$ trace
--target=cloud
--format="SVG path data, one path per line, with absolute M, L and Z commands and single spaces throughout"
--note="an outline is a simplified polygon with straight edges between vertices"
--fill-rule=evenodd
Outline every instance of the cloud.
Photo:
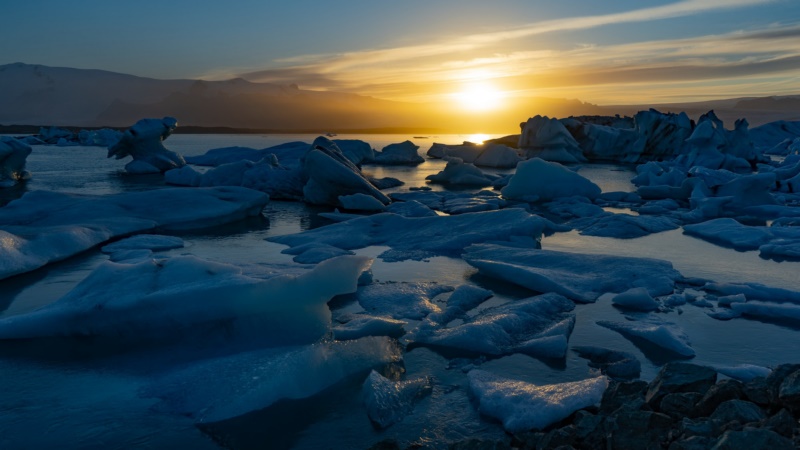
M 304 88 L 338 90 L 392 99 L 421 100 L 440 98 L 458 88 L 458 84 L 471 73 L 478 72 L 509 90 L 525 95 L 537 90 L 552 92 L 592 86 L 605 86 L 623 83 L 683 83 L 771 74 L 785 74 L 794 70 L 800 54 L 800 27 L 796 24 L 781 26 L 771 25 L 762 29 L 730 32 L 726 34 L 639 42 L 614 45 L 579 45 L 571 49 L 546 48 L 545 40 L 528 43 L 523 41 L 533 36 L 619 24 L 675 18 L 727 9 L 750 7 L 774 2 L 772 0 L 687 0 L 665 5 L 617 13 L 542 21 L 507 30 L 467 35 L 429 44 L 323 55 L 307 55 L 276 61 L 280 67 L 240 74 L 248 80 L 299 84 Z M 532 50 L 499 52 L 517 47 L 523 42 Z

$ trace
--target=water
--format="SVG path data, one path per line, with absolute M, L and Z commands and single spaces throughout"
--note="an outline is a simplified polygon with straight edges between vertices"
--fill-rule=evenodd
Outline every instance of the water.
M 407 377 L 432 376 L 438 381 L 432 394 L 420 402 L 412 414 L 383 432 L 371 427 L 360 401 L 361 378 L 347 380 L 309 399 L 282 403 L 272 408 L 201 429 L 190 418 L 158 411 L 156 400 L 142 397 L 140 389 L 160 374 L 172 370 L 171 355 L 131 354 L 108 358 L 91 357 L 69 348 L 47 347 L 53 343 L 5 343 L 0 346 L 0 448 L 216 448 L 219 441 L 237 448 L 364 448 L 389 437 L 406 444 L 441 446 L 442 442 L 472 437 L 499 438 L 505 435 L 499 425 L 481 418 L 468 396 L 465 374 L 445 356 L 420 346 L 404 354 Z M 754 281 L 777 287 L 797 289 L 796 276 L 800 263 L 763 260 L 754 252 L 736 252 L 685 235 L 680 229 L 629 240 L 581 236 L 577 232 L 560 233 L 544 238 L 542 247 L 552 250 L 650 257 L 669 260 L 683 275 L 719 281 Z M 189 253 L 209 259 L 236 264 L 291 264 L 291 256 L 279 253 L 285 247 L 265 241 L 265 237 L 294 233 L 331 223 L 317 215 L 332 208 L 307 206 L 301 203 L 274 201 L 267 205 L 261 217 L 215 229 L 181 234 L 187 247 L 166 252 L 173 255 Z M 703 364 L 753 363 L 768 366 L 794 360 L 800 336 L 795 328 L 749 320 L 716 321 L 708 317 L 703 309 L 688 304 L 661 316 L 681 326 L 698 354 L 694 361 Z M 33 189 L 101 195 L 163 187 L 161 176 L 129 176 L 121 170 L 126 162 L 106 159 L 106 149 L 93 147 L 35 147 L 27 162 L 34 178 L 22 188 L 10 189 L 0 195 L 0 205 Z M 108 257 L 96 249 L 39 270 L 0 282 L 0 317 L 29 312 L 64 295 Z M 493 290 L 496 295 L 478 309 L 530 296 L 530 292 L 477 274 L 476 270 L 459 258 L 435 257 L 428 260 L 387 263 L 376 260 L 372 269 L 376 281 L 434 281 L 455 286 L 467 283 Z M 569 345 L 595 345 L 631 352 L 643 362 L 642 378 L 650 379 L 665 360 L 650 348 L 640 348 L 611 330 L 595 325 L 598 320 L 625 320 L 606 297 L 595 304 L 576 306 L 577 323 Z M 570 352 L 565 360 L 547 361 L 516 354 L 480 363 L 481 368 L 507 377 L 540 383 L 580 380 L 594 374 L 585 361 Z M 173 135 L 166 143 L 167 147 L 188 156 L 201 154 L 212 148 L 237 145 L 260 148 L 295 140 L 310 142 L 315 135 Z M 610 165 L 585 165 L 579 171 L 608 191 L 632 191 L 633 168 Z M 408 183 L 395 191 L 425 185 L 425 177 L 444 168 L 444 161 L 430 160 L 415 168 L 365 166 L 365 172 L 376 177 L 394 176 Z M 338 138 L 366 140 L 375 148 L 409 139 L 416 142 L 424 153 L 433 142 L 456 144 L 473 137 L 450 135 L 418 139 L 403 135 L 357 135 Z M 368 247 L 356 253 L 374 257 L 386 249 L 382 247 Z

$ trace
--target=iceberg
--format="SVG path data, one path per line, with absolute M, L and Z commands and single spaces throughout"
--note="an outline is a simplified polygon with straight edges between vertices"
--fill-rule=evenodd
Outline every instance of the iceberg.
M 126 342 L 180 340 L 186 337 L 209 339 L 214 335 L 228 337 L 239 333 L 251 341 L 256 340 L 272 346 L 313 342 L 326 334 L 330 328 L 331 313 L 326 303 L 335 295 L 355 292 L 360 274 L 370 266 L 372 259 L 356 256 L 344 256 L 326 261 L 299 275 L 279 273 L 265 279 L 244 275 L 240 267 L 204 260 L 191 255 L 129 263 L 104 262 L 71 291 L 55 302 L 30 313 L 0 319 L 0 339 L 21 339 L 51 337 L 101 336 L 108 339 L 120 339 Z
M 269 200 L 267 195 L 250 189 L 230 187 L 191 189 L 171 188 L 104 196 L 80 195 L 43 191 L 31 191 L 0 209 L 0 279 L 37 269 L 49 263 L 62 260 L 120 236 L 162 230 L 188 230 L 220 225 L 258 215 Z
M 182 156 L 165 148 L 163 143 L 171 134 L 177 126 L 177 120 L 171 117 L 165 117 L 161 119 L 142 119 L 125 131 L 117 143 L 108 148 L 108 158 L 114 157 L 120 159 L 130 156 L 134 159 L 125 166 L 126 172 L 134 174 L 159 173 L 176 168 L 183 167 L 186 163 Z
M 585 162 L 586 160 L 577 142 L 566 128 L 558 119 L 538 115 L 521 124 L 521 133 L 518 145 L 525 152 L 527 159 L 538 158 L 543 160 L 564 163 L 574 163 Z
M 363 176 L 360 170 L 348 159 L 344 155 L 335 143 L 324 137 L 320 136 L 312 144 L 302 159 L 302 168 L 307 180 L 302 190 L 304 201 L 313 204 L 326 204 L 336 206 L 342 206 L 338 197 L 361 193 L 372 197 L 384 205 L 388 205 L 391 201 Z
M 516 172 L 509 181 L 507 186 L 501 190 L 503 197 L 508 199 L 531 202 L 540 201 L 549 201 L 561 197 L 581 196 L 593 199 L 600 195 L 601 189 L 593 182 L 557 163 L 549 162 L 539 158 L 534 158 L 518 164 Z
M 5 188 L 13 186 L 21 181 L 27 180 L 31 176 L 29 172 L 25 170 L 26 160 L 28 156 L 32 151 L 31 147 L 13 138 L 4 136 L 0 136 L 0 188 Z
M 424 322 L 404 339 L 411 343 L 436 346 L 496 356 L 517 353 L 522 353 L 537 357 L 550 358 L 563 358 L 566 354 L 569 338 L 575 323 L 575 315 L 568 313 L 575 308 L 574 303 L 557 294 L 545 294 L 538 296 L 512 302 L 485 310 L 473 317 L 464 319 L 462 324 L 449 327 L 438 325 L 430 321 Z
M 372 164 L 385 165 L 417 165 L 423 163 L 424 159 L 418 152 L 419 147 L 409 140 L 399 143 L 391 144 L 385 147 L 380 151 L 375 151 L 373 159 L 369 161 L 364 161 Z
M 294 247 L 310 243 L 328 244 L 342 249 L 349 250 L 378 245 L 386 245 L 392 249 L 378 256 L 385 261 L 419 260 L 438 255 L 457 256 L 470 244 L 502 239 L 510 239 L 514 236 L 527 236 L 537 240 L 548 227 L 550 222 L 518 208 L 472 213 L 447 216 L 423 217 L 406 217 L 389 213 L 384 213 L 358 218 L 295 234 L 271 237 L 266 240 Z
M 466 142 L 462 145 L 450 145 L 434 143 L 428 151 L 427 156 L 434 158 L 444 159 L 449 158 L 458 158 L 466 163 L 470 163 L 476 166 L 498 168 L 513 168 L 523 159 L 517 150 L 502 144 L 488 144 L 480 145 L 468 142 Z
M 635 287 L 644 287 L 651 296 L 667 295 L 673 293 L 675 281 L 682 278 L 669 262 L 655 259 L 626 257 L 560 252 L 540 249 L 518 248 L 496 244 L 479 244 L 468 247 L 463 257 L 469 264 L 479 269 L 482 274 L 510 282 L 537 292 L 545 293 L 552 292 L 557 293 L 577 302 L 595 302 L 600 295 L 610 292 L 620 293 Z
M 428 377 L 423 377 L 400 381 L 391 381 L 373 370 L 364 382 L 362 389 L 362 395 L 370 421 L 379 428 L 386 428 L 400 421 L 413 410 L 415 403 L 425 396 L 430 394 L 432 390 L 432 379 Z
M 143 396 L 162 400 L 156 407 L 161 410 L 190 416 L 200 423 L 210 423 L 220 421 L 267 408 L 284 399 L 288 400 L 308 398 L 348 378 L 365 375 L 371 370 L 402 361 L 400 351 L 394 342 L 387 338 L 369 337 L 353 341 L 316 343 L 311 345 L 272 349 L 261 349 L 203 361 L 171 373 L 157 380 L 143 390 Z
M 504 378 L 482 370 L 473 370 L 468 373 L 469 387 L 477 399 L 481 413 L 499 419 L 507 431 L 513 433 L 519 433 L 531 430 L 541 430 L 568 417 L 576 411 L 599 403 L 608 385 L 608 379 L 604 376 L 579 381 L 545 385 L 538 385 Z
M 436 174 L 427 176 L 426 179 L 434 183 L 461 186 L 469 186 L 484 187 L 492 185 L 493 181 L 497 178 L 486 174 L 472 164 L 466 163 L 459 158 L 453 157 L 446 157 L 447 164 L 443 170 Z

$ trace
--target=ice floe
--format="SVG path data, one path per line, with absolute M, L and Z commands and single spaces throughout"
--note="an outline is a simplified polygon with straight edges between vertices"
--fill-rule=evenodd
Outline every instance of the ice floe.
M 464 162 L 460 158 L 452 157 L 446 157 L 447 163 L 444 169 L 438 173 L 426 177 L 426 180 L 435 183 L 460 186 L 472 186 L 483 187 L 490 186 L 497 177 L 488 175 L 484 173 L 472 164 Z
M 574 309 L 574 303 L 557 294 L 545 294 L 538 296 L 512 302 L 485 310 L 473 317 L 464 319 L 463 323 L 449 327 L 426 321 L 405 337 L 408 342 L 449 348 L 495 356 L 516 353 L 522 353 L 537 357 L 552 358 L 563 358 L 567 350 L 569 337 L 575 324 L 574 314 L 568 313 Z
M 363 309 L 369 313 L 387 316 L 397 319 L 412 319 L 419 320 L 431 313 L 440 311 L 439 307 L 430 301 L 439 294 L 453 291 L 453 287 L 430 282 L 426 283 L 404 283 L 379 283 L 361 287 L 355 295 L 356 299 Z
M 480 145 L 468 142 L 466 142 L 462 145 L 450 145 L 434 143 L 428 151 L 427 156 L 434 158 L 444 159 L 453 157 L 458 158 L 466 163 L 470 163 L 476 166 L 499 168 L 514 168 L 523 158 L 519 155 L 519 151 L 505 145 L 497 144 L 488 144 Z
M 482 370 L 471 370 L 468 375 L 470 389 L 478 400 L 480 413 L 499 419 L 507 431 L 517 433 L 532 430 L 540 430 L 569 416 L 576 411 L 599 403 L 608 385 L 608 379 L 603 376 L 579 381 L 546 385 L 537 385 L 501 377 Z
M 175 152 L 169 150 L 164 147 L 163 141 L 168 138 L 177 126 L 177 120 L 171 117 L 165 117 L 161 119 L 142 119 L 124 132 L 118 142 L 108 148 L 108 157 L 114 157 L 120 159 L 130 156 L 134 159 L 125 166 L 127 172 L 135 174 L 164 172 L 168 170 L 184 166 L 186 163 L 183 157 Z
M 0 339 L 17 339 L 65 336 L 100 336 L 136 342 L 157 339 L 180 339 L 187 335 L 206 338 L 214 334 L 230 335 L 238 333 L 271 346 L 312 342 L 326 334 L 330 328 L 331 313 L 326 303 L 335 295 L 355 292 L 359 276 L 372 263 L 368 257 L 344 256 L 321 263 L 311 270 L 301 274 L 278 274 L 266 279 L 247 276 L 236 266 L 208 261 L 192 256 L 179 256 L 129 264 L 103 263 L 71 291 L 55 302 L 30 313 L 0 319 Z
M 202 423 L 216 422 L 266 408 L 283 399 L 300 399 L 312 396 L 346 379 L 389 364 L 402 361 L 399 349 L 389 338 L 368 337 L 353 341 L 322 343 L 305 346 L 250 351 L 199 362 L 160 378 L 144 389 L 141 395 L 161 399 L 158 409 L 188 415 Z
M 432 379 L 423 377 L 399 381 L 391 381 L 373 370 L 364 382 L 362 389 L 362 397 L 367 410 L 367 414 L 371 422 L 379 428 L 386 428 L 400 421 L 413 410 L 415 403 L 424 396 L 430 394 L 432 390 Z
M 606 375 L 613 379 L 629 380 L 639 378 L 641 370 L 641 364 L 637 358 L 631 353 L 590 346 L 575 346 L 571 348 L 581 357 L 589 360 L 589 365 L 600 370 L 602 374 Z
M 398 320 L 387 317 L 364 314 L 350 314 L 343 317 L 338 317 L 338 321 L 346 320 L 345 322 L 334 326 L 333 331 L 334 338 L 338 340 L 353 340 L 368 336 L 385 336 L 398 338 L 405 334 L 405 329 L 406 321 Z
M 638 287 L 636 288 L 632 288 L 614 296 L 611 300 L 614 305 L 627 309 L 642 311 L 653 311 L 659 309 L 659 303 L 651 297 L 646 288 L 642 287 Z
M 538 292 L 554 292 L 579 302 L 595 302 L 600 295 L 608 292 L 619 293 L 635 287 L 643 287 L 653 296 L 672 294 L 674 287 L 674 282 L 682 277 L 669 262 L 654 259 L 585 254 L 526 248 L 514 248 L 509 246 L 494 244 L 478 244 L 467 248 L 464 258 L 469 264 L 479 269 L 482 274 L 510 282 Z
M 362 248 L 375 245 L 385 245 L 392 248 L 378 257 L 386 261 L 396 261 L 408 259 L 422 259 L 438 255 L 458 256 L 468 245 L 492 240 L 509 239 L 513 236 L 527 236 L 537 240 L 548 227 L 550 222 L 523 210 L 514 208 L 495 211 L 462 214 L 449 216 L 423 217 L 406 217 L 395 214 L 383 213 L 365 217 L 357 218 L 296 234 L 271 237 L 267 240 L 294 247 L 310 243 L 323 243 L 347 250 Z
M 39 268 L 49 263 L 61 260 L 103 243 L 115 237 L 161 229 L 166 230 L 184 230 L 215 226 L 258 215 L 269 200 L 268 196 L 258 191 L 234 187 L 196 189 L 169 188 L 102 196 L 69 194 L 45 191 L 31 191 L 0 209 L 0 279 Z
M 410 141 L 406 141 L 399 143 L 391 144 L 385 147 L 380 151 L 375 151 L 373 159 L 368 163 L 383 165 L 417 165 L 423 163 L 424 159 L 418 152 L 419 147 Z
M 689 342 L 688 338 L 682 330 L 675 324 L 662 319 L 653 315 L 638 317 L 637 320 L 623 322 L 611 321 L 598 321 L 597 324 L 618 332 L 628 338 L 641 339 L 650 343 L 662 349 L 683 357 L 695 357 L 695 352 Z

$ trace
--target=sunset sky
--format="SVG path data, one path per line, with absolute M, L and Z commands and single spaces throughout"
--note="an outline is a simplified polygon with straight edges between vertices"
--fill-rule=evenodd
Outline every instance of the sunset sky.
M 400 101 L 454 101 L 467 108 L 501 104 L 504 98 L 533 96 L 575 98 L 598 104 L 675 102 L 753 95 L 800 94 L 800 0 L 711 0 L 519 1 L 409 0 L 391 3 L 373 0 L 333 1 L 157 1 L 144 0 L 134 3 L 93 0 L 7 0 L 0 7 L 4 23 L 0 30 L 0 64 L 15 62 L 108 70 L 155 78 L 201 78 L 211 80 L 241 77 L 249 80 L 299 85 L 303 89 L 343 91 Z

